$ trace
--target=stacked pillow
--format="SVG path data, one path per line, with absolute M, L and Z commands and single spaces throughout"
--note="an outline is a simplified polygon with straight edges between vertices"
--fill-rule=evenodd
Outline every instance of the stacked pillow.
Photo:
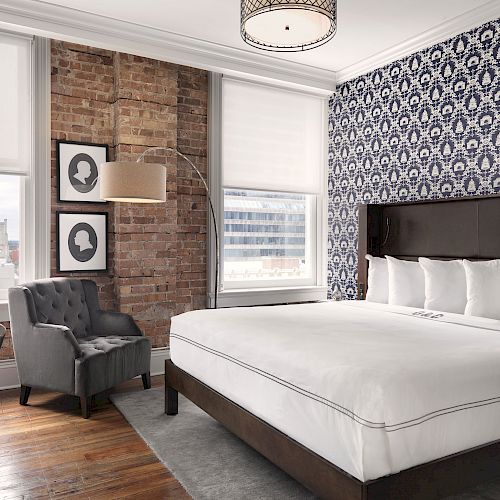
M 496 260 L 477 262 L 462 260 L 441 261 L 420 257 L 417 262 L 400 260 L 389 256 L 383 258 L 366 255 L 369 262 L 367 301 L 421 308 L 463 314 L 470 316 L 480 316 L 500 320 L 500 259 Z

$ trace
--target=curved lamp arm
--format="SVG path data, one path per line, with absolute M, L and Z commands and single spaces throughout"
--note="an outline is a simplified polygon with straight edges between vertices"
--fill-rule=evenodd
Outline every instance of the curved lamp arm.
M 217 302 L 219 283 L 219 240 L 216 216 L 209 189 L 205 180 L 199 170 L 191 160 L 185 155 L 176 149 L 175 148 L 158 146 L 159 147 L 151 147 L 147 149 L 141 154 L 137 160 L 138 163 L 144 160 L 144 157 L 149 153 L 160 150 L 174 153 L 185 160 L 192 168 L 194 170 L 201 181 L 205 189 L 208 201 L 214 229 L 215 239 L 215 250 L 216 254 L 215 259 L 215 275 L 214 298 L 214 308 L 217 308 Z

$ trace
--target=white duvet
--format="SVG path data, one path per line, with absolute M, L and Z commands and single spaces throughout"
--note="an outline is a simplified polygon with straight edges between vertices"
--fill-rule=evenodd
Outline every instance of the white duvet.
M 500 321 L 467 317 L 458 314 L 425 312 L 416 309 L 363 302 L 327 302 L 313 304 L 192 311 L 172 318 L 171 358 L 176 365 L 360 480 L 365 481 L 386 475 L 460 451 L 500 439 Z

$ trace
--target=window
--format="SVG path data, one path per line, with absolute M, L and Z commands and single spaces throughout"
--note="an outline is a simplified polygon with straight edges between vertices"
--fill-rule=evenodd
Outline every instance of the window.
M 246 190 L 224 189 L 224 282 L 225 288 L 239 288 L 251 286 L 265 286 L 266 282 L 275 285 L 280 284 L 286 286 L 305 284 L 310 285 L 314 284 L 315 271 L 314 246 L 314 212 L 315 198 L 309 195 Z
M 20 243 L 21 191 L 22 177 L 29 175 L 31 148 L 25 146 L 31 144 L 30 133 L 31 113 L 30 109 L 31 93 L 30 69 L 31 65 L 31 40 L 15 36 L 0 35 L 0 62 L 2 77 L 0 81 L 0 96 L 2 112 L 0 124 L 0 300 L 6 300 L 8 288 L 18 283 L 20 270 Z
M 0 300 L 7 300 L 7 292 L 8 288 L 14 286 L 19 282 L 20 232 L 20 209 L 21 181 L 20 176 L 6 175 L 0 176 Z
M 6 305 L 8 288 L 20 282 L 48 276 L 50 195 L 49 190 L 50 183 L 49 156 L 50 146 L 49 137 L 49 40 L 10 33 L 0 32 L 0 107 L 1 111 L 0 126 L 0 321 L 8 319 Z
M 302 92 L 227 77 L 223 77 L 220 86 L 220 118 L 221 124 L 219 192 L 219 218 L 224 220 L 221 230 L 221 305 L 238 305 L 233 301 L 226 304 L 223 297 L 249 290 L 289 290 L 286 295 L 281 294 L 276 302 L 295 301 L 292 290 L 305 287 L 325 289 L 325 198 L 326 159 L 325 151 L 326 103 L 324 98 Z M 260 303 L 260 297 L 250 303 Z M 264 303 L 273 303 L 271 298 Z

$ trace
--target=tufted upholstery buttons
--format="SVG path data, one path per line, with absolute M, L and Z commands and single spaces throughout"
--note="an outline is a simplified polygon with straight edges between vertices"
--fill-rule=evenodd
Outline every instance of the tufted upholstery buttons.
M 57 324 L 66 326 L 71 329 L 76 337 L 85 337 L 91 334 L 92 330 L 90 316 L 84 289 L 81 280 L 70 278 L 57 278 L 59 279 L 42 280 L 32 283 L 25 284 L 32 293 L 38 320 L 42 322 Z M 93 299 L 97 304 L 97 298 Z
M 139 336 L 134 336 L 130 337 L 126 336 L 118 336 L 102 337 L 91 336 L 79 339 L 78 342 L 82 351 L 84 360 L 95 356 L 106 355 L 117 350 L 146 341 L 145 337 Z

